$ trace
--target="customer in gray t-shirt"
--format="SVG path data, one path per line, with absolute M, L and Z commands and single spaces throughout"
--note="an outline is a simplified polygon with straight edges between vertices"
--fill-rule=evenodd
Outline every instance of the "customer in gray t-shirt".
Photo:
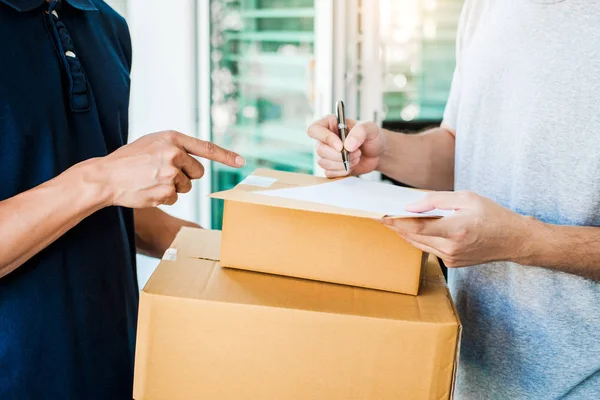
M 351 153 L 352 167 L 350 173 L 357 175 L 376 170 L 413 186 L 439 190 L 458 190 L 431 194 L 420 204 L 409 207 L 412 212 L 436 208 L 457 210 L 453 215 L 439 220 L 383 221 L 413 245 L 442 258 L 450 268 L 449 281 L 464 327 L 457 392 L 458 399 L 600 399 L 600 1 L 588 0 L 467 0 L 461 19 L 455 77 L 442 126 L 417 135 L 403 135 L 381 130 L 374 123 L 349 121 L 352 128 L 345 145 Z M 309 127 L 309 135 L 318 140 L 319 164 L 330 178 L 345 175 L 340 155 L 342 144 L 335 132 L 335 117 L 329 116 Z

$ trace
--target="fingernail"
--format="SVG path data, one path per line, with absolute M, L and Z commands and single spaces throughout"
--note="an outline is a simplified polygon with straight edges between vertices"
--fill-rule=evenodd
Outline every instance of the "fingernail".
M 356 150 L 357 145 L 357 141 L 352 136 L 345 141 L 345 146 L 348 151 L 352 151 Z
M 390 219 L 386 218 L 383 218 L 378 220 L 379 222 L 385 225 L 391 225 L 392 223 Z
M 342 151 L 344 146 L 343 145 L 341 141 L 336 141 L 334 145 L 334 147 L 336 151 L 340 151 L 340 152 Z
M 241 167 L 242 166 L 244 166 L 246 162 L 245 159 L 238 155 L 235 159 L 235 164 Z

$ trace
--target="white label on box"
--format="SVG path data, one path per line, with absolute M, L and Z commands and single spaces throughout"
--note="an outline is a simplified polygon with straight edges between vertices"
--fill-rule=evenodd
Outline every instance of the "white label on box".
M 277 179 L 276 178 L 264 177 L 251 175 L 247 177 L 239 184 L 254 186 L 267 188 L 277 181 Z
M 177 257 L 177 249 L 173 248 L 170 248 L 165 251 L 165 252 L 162 259 L 164 260 L 171 261 L 176 261 Z

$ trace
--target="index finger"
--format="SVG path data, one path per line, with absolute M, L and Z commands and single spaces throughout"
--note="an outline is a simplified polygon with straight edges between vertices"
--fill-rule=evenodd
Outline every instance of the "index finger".
M 440 237 L 444 238 L 449 236 L 452 230 L 452 228 L 444 218 L 398 218 L 394 219 L 390 218 L 384 218 L 381 222 L 400 233 L 401 234 L 410 234 L 431 237 Z
M 238 168 L 245 165 L 245 159 L 238 154 L 232 151 L 223 148 L 211 142 L 198 139 L 180 133 L 177 137 L 178 143 L 184 150 L 190 154 L 221 163 L 229 166 Z
M 341 151 L 343 149 L 343 145 L 338 133 L 338 123 L 335 115 L 329 115 L 313 123 L 308 129 L 308 136 L 321 142 L 333 148 L 337 151 Z M 356 123 L 354 119 L 347 118 L 346 123 L 350 131 Z

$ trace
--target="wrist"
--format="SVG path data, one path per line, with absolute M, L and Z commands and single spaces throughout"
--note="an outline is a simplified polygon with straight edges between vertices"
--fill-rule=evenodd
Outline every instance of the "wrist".
M 378 132 L 378 137 L 381 142 L 381 153 L 377 160 L 377 163 L 374 169 L 379 172 L 382 172 L 382 168 L 385 168 L 383 164 L 385 163 L 386 154 L 388 153 L 388 136 L 387 138 L 388 131 L 381 128 L 373 122 L 373 129 L 376 129 Z
M 114 195 L 110 189 L 101 158 L 93 158 L 77 164 L 66 172 L 75 175 L 82 195 L 89 199 L 95 209 L 99 209 L 114 205 L 113 203 Z
M 512 253 L 516 255 L 510 261 L 523 265 L 536 266 L 542 263 L 541 259 L 546 255 L 548 242 L 553 235 L 551 226 L 529 216 L 520 216 L 522 225 L 521 229 L 522 235 L 517 239 L 520 243 L 519 250 Z

